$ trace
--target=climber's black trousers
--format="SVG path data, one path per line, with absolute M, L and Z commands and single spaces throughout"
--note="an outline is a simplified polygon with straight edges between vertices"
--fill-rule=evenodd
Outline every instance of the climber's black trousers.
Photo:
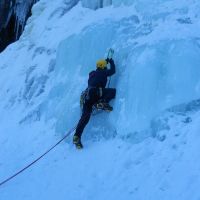
M 104 101 L 108 103 L 111 99 L 115 98 L 116 94 L 116 89 L 112 88 L 103 88 L 102 92 L 102 96 L 100 97 L 99 93 L 99 89 L 95 88 L 91 88 L 89 91 L 89 97 L 85 102 L 83 106 L 82 116 L 81 117 L 78 123 L 76 130 L 75 135 L 80 137 L 81 138 L 83 131 L 85 127 L 89 121 L 92 111 L 92 106 L 100 100 Z

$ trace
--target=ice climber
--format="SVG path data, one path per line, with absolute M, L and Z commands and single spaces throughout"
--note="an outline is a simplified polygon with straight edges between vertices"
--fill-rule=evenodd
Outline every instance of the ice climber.
M 116 89 L 114 88 L 106 88 L 107 82 L 107 78 L 115 73 L 115 64 L 113 59 L 112 58 L 108 58 L 105 60 L 101 60 L 97 61 L 96 65 L 97 69 L 96 70 L 89 73 L 88 83 L 88 87 L 85 91 L 85 96 L 83 104 L 82 114 L 77 126 L 76 129 L 73 139 L 73 142 L 76 146 L 79 149 L 83 148 L 83 146 L 81 142 L 81 137 L 84 129 L 87 124 L 88 123 L 92 112 L 93 106 L 95 106 L 95 108 L 104 110 L 108 111 L 112 111 L 114 109 L 109 105 L 109 101 L 114 98 L 115 98 L 116 93 Z M 108 70 L 107 65 L 109 63 L 110 63 L 110 67 Z

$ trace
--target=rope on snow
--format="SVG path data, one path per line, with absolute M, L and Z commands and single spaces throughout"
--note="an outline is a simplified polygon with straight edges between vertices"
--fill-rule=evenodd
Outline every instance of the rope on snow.
M 5 181 L 0 182 L 0 186 L 1 186 L 8 182 L 20 174 L 24 171 L 29 168 L 42 158 L 51 151 L 70 135 L 76 128 L 76 126 L 70 130 L 65 136 L 54 145 L 39 157 L 26 166 L 24 168 L 17 172 L 13 175 L 4 180 Z

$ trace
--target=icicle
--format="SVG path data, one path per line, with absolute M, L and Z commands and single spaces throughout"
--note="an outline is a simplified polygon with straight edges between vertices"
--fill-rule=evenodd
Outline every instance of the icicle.
M 4 44 L 0 44 L 0 52 L 5 49 L 6 46 L 12 42 L 18 39 L 23 31 L 26 23 L 27 18 L 29 17 L 32 6 L 35 3 L 40 0 L 0 0 L 0 13 L 1 11 L 0 34 L 1 34 L 3 29 L 3 36 L 2 40 L 4 40 Z
M 102 8 L 106 6 L 112 5 L 112 0 L 82 0 L 82 5 L 85 7 L 90 8 L 95 10 L 99 8 Z
M 39 0 L 16 0 L 15 9 L 14 7 L 14 12 L 16 17 L 15 30 L 16 35 L 16 39 L 18 39 L 21 33 L 24 29 L 24 28 L 28 15 L 33 4 L 37 2 Z

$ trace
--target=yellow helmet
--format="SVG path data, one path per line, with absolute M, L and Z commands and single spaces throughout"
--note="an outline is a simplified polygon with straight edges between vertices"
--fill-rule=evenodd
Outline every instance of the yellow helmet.
M 107 67 L 107 63 L 106 60 L 102 59 L 100 60 L 98 60 L 96 64 L 97 68 L 103 69 Z

